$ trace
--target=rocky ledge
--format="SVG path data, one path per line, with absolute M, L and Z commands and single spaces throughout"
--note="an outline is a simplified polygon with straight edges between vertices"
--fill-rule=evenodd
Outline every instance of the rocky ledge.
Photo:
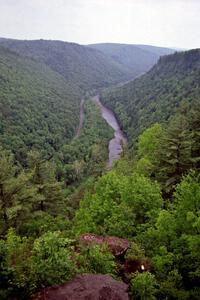
M 57 287 L 52 287 L 46 288 L 39 292 L 37 296 L 31 300 L 127 300 L 129 299 L 127 289 L 128 291 L 128 285 L 122 282 L 114 280 L 111 276 L 107 275 L 86 274 L 84 275 L 80 275 L 76 276 L 73 280 L 67 283 Z
M 88 245 L 86 246 L 95 245 L 99 245 L 106 244 L 109 248 L 113 255 L 117 257 L 125 254 L 125 253 L 130 246 L 129 240 L 116 237 L 109 236 L 107 237 L 99 236 L 95 234 L 84 234 L 80 236 L 80 240 L 79 240 L 82 245 Z

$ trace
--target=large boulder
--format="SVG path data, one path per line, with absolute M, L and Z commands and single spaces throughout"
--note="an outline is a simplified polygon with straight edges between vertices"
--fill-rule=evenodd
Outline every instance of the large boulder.
M 123 255 L 127 250 L 130 246 L 129 240 L 116 237 L 109 236 L 107 237 L 100 236 L 93 234 L 84 234 L 80 236 L 80 242 L 82 245 L 86 245 L 88 246 L 93 245 L 97 244 L 95 245 L 107 244 L 108 248 L 109 248 L 113 255 L 117 257 Z
M 84 275 L 80 275 L 76 276 L 73 280 L 67 283 L 57 287 L 51 287 L 43 289 L 36 297 L 31 300 L 127 300 L 129 299 L 127 291 L 128 285 L 122 282 L 114 280 L 111 276 L 108 275 L 86 274 Z

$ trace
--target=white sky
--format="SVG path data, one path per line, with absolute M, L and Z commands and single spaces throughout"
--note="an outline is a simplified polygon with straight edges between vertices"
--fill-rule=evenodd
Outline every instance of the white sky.
M 200 48 L 200 0 L 0 0 L 0 37 L 5 37 L 23 39 L 55 39 L 85 44 L 101 42 L 115 42 L 139 44 L 147 44 L 170 47 L 189 48 Z

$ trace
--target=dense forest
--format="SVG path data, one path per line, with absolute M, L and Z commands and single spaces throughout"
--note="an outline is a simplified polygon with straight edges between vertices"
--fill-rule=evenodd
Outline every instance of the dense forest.
M 55 71 L 64 77 L 69 84 L 75 85 L 84 91 L 95 89 L 113 84 L 130 79 L 130 74 L 127 74 L 126 70 L 123 70 L 123 67 L 100 51 L 84 46 L 72 43 L 57 41 L 35 40 L 37 41 L 25 41 L 5 39 L 0 39 L 0 45 L 13 51 L 21 55 L 30 57 L 44 63 L 54 71 Z
M 134 81 L 115 89 L 111 89 L 102 94 L 102 100 L 106 105 L 114 110 L 120 121 L 125 131 L 126 131 L 130 138 L 134 139 L 147 127 L 156 122 L 163 122 L 168 121 L 170 117 L 174 114 L 181 105 L 190 107 L 195 103 L 199 104 L 200 84 L 200 50 L 198 49 L 184 52 L 178 52 L 172 55 L 165 56 L 161 57 L 158 63 L 147 73 Z
M 89 46 L 95 49 L 99 50 L 108 56 L 115 61 L 124 68 L 129 75 L 130 73 L 130 78 L 132 79 L 148 71 L 158 60 L 161 55 L 167 55 L 176 51 L 172 49 L 141 45 L 132 45 L 122 44 L 106 43 L 104 44 L 94 44 Z
M 68 82 L 76 85 L 85 91 L 96 89 L 132 79 L 141 74 L 141 72 L 146 72 L 158 60 L 161 55 L 172 53 L 174 50 L 165 48 L 140 46 L 140 47 L 125 45 L 106 44 L 102 49 L 101 44 L 85 46 L 77 44 L 58 41 L 43 40 L 27 41 L 0 38 L 0 45 L 16 52 L 24 56 L 28 56 L 46 64 L 55 71 L 62 75 Z M 112 48 L 114 53 L 110 53 Z
M 200 214 L 200 112 L 199 104 L 200 50 L 193 50 L 162 57 L 159 61 L 147 74 L 121 87 L 108 89 L 101 93 L 101 100 L 114 111 L 129 139 L 129 143 L 120 160 L 116 162 L 111 171 L 106 169 L 108 143 L 113 136 L 113 131 L 101 117 L 100 109 L 91 101 L 89 93 L 85 94 L 81 80 L 79 85 L 73 80 L 68 80 L 66 76 L 39 57 L 33 56 L 27 44 L 22 53 L 15 49 L 9 50 L 0 46 L 0 223 L 0 298 L 12 300 L 17 299 L 47 299 L 48 287 L 54 286 L 54 293 L 60 285 L 72 282 L 77 275 L 90 274 L 110 275 L 115 282 L 124 282 L 127 289 L 124 299 L 157 300 L 198 300 L 200 296 L 200 260 L 199 256 L 200 240 L 199 236 Z M 80 100 L 84 95 L 84 121 L 79 136 L 76 135 L 79 119 Z M 96 86 L 96 76 L 90 86 L 86 83 L 89 92 L 99 87 L 107 87 L 109 82 L 101 81 Z M 55 63 L 52 52 L 55 45 L 48 53 Z M 120 79 L 109 83 L 120 83 Z M 93 76 L 93 69 L 89 75 Z
M 70 141 L 74 135 L 77 126 L 79 113 L 79 107 L 81 92 L 76 86 L 72 86 L 67 83 L 62 76 L 54 72 L 45 65 L 19 55 L 1 47 L 0 48 L 0 100 L 0 118 L 1 122 L 0 133 L 0 140 L 2 145 L 7 149 L 13 150 L 17 158 L 22 164 L 29 149 L 37 149 L 44 153 L 44 157 L 48 158 L 54 153 L 59 150 L 62 145 Z

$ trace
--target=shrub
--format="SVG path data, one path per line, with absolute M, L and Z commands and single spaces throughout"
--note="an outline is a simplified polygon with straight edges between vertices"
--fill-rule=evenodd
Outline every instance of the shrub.
M 131 285 L 130 290 L 131 299 L 138 300 L 156 300 L 156 298 L 155 296 L 157 291 L 156 284 L 157 286 L 156 280 L 154 275 L 149 272 L 140 273 L 136 272 L 133 276 L 131 281 Z
M 87 248 L 82 248 L 80 253 L 77 258 L 77 262 L 79 266 L 79 269 L 81 273 L 97 273 L 115 275 L 116 273 L 116 265 L 114 256 L 111 254 L 105 245 L 101 246 L 95 245 L 96 246 L 85 247 Z

